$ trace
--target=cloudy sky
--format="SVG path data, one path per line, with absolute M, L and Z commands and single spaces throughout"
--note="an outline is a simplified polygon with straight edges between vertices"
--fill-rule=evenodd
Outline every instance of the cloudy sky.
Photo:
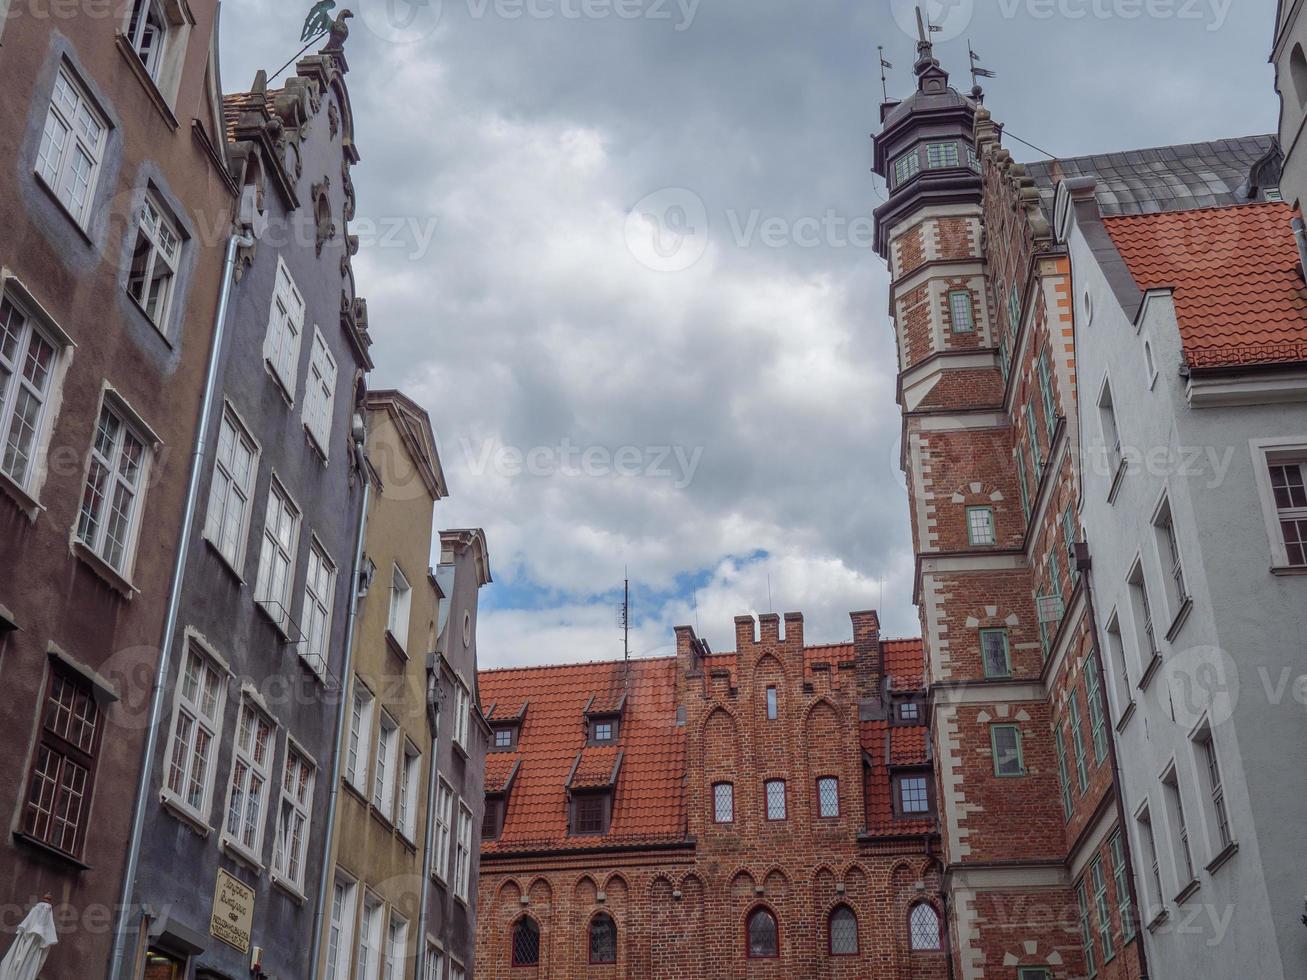
M 911 0 L 341 0 L 356 12 L 347 49 L 356 126 L 360 293 L 368 296 L 379 387 L 403 387 L 431 412 L 452 494 L 437 510 L 440 527 L 485 527 L 496 583 L 484 592 L 479 646 L 483 667 L 621 656 L 615 609 L 625 568 L 633 581 L 633 655 L 669 653 L 674 624 L 695 623 L 716 649 L 732 649 L 735 614 L 801 610 L 814 641 L 846 639 L 849 610 L 879 607 L 889 635 L 916 634 L 907 505 L 897 464 L 899 427 L 885 269 L 868 242 L 869 217 L 885 190 L 869 169 L 880 94 L 876 45 L 892 63 L 891 96 L 911 91 Z M 987 83 L 987 104 L 1010 133 L 1061 156 L 1273 131 L 1278 110 L 1268 60 L 1275 3 L 1262 0 L 932 0 L 940 59 L 966 88 L 967 39 L 999 77 Z M 309 0 L 225 0 L 222 44 L 224 89 L 246 89 L 257 67 L 272 71 L 294 55 Z M 1008 139 L 1018 160 L 1044 156 Z

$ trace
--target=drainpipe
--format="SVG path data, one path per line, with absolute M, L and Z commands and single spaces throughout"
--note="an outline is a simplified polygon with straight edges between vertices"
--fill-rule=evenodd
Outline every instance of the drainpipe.
M 421 873 L 422 884 L 418 925 L 418 937 L 419 947 L 416 980 L 439 980 L 426 976 L 426 942 L 427 900 L 429 888 L 428 865 L 433 845 L 433 817 L 436 804 L 436 794 L 438 774 L 438 749 L 440 709 L 438 699 L 435 713 L 436 723 L 432 734 L 429 764 L 426 821 L 424 837 L 424 858 Z
M 1291 222 L 1291 226 L 1297 245 L 1302 274 L 1307 278 L 1307 228 L 1302 217 L 1294 217 Z
M 123 976 L 122 957 L 124 953 L 134 887 L 142 846 L 142 835 L 151 776 L 151 763 L 158 744 L 159 728 L 188 555 L 188 548 L 193 528 L 207 443 L 209 420 L 214 405 L 218 374 L 238 248 L 254 246 L 256 240 L 253 233 L 233 234 L 229 239 L 223 268 L 219 301 L 216 313 L 196 439 L 193 451 L 177 553 L 174 565 L 158 663 L 151 692 L 151 703 L 134 806 L 127 861 L 121 894 L 118 921 L 111 955 L 110 980 L 120 980 Z
M 361 503 L 351 582 L 351 595 L 346 627 L 340 698 L 336 718 L 336 747 L 332 761 L 323 849 L 322 874 L 313 922 L 311 944 L 310 977 L 316 980 L 320 974 L 321 933 L 322 922 L 329 899 L 332 880 L 331 869 L 331 852 L 339 800 L 343 744 L 350 701 L 347 692 L 352 670 L 354 640 L 359 601 L 359 583 L 362 570 L 368 509 L 372 486 L 364 447 L 364 434 L 361 428 L 355 432 L 355 460 L 365 485 Z
M 1119 829 L 1119 834 L 1127 867 L 1127 877 L 1132 909 L 1138 920 L 1135 938 L 1140 969 L 1139 980 L 1150 980 L 1144 934 L 1148 930 L 1142 919 L 1142 910 L 1135 878 L 1135 864 L 1123 794 L 1123 787 L 1115 732 L 1108 738 L 1109 754 L 1113 772 L 1114 792 Z M 1076 543 L 1075 562 L 1083 577 L 1092 644 L 1091 654 L 1094 658 L 1104 689 L 1108 678 L 1099 641 L 1092 587 L 1092 561 L 1089 555 L 1087 543 Z M 1099 691 L 1106 704 L 1106 689 Z

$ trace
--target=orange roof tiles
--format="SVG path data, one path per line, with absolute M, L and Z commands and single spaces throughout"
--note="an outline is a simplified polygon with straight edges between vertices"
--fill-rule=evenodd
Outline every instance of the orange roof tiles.
M 860 743 L 871 764 L 866 781 L 867 823 L 868 833 L 873 836 L 930 833 L 936 829 L 934 819 L 904 819 L 895 816 L 893 802 L 894 784 L 888 773 L 889 766 L 927 766 L 926 743 L 927 729 L 923 726 L 895 726 L 886 721 L 865 721 L 860 724 Z
M 500 752 L 496 753 L 492 752 L 486 756 L 484 784 L 485 792 L 489 794 L 504 792 L 515 769 L 520 761 L 519 753 Z
M 1291 227 L 1292 211 L 1286 203 L 1269 202 L 1196 210 L 1104 218 L 1103 223 L 1140 289 L 1172 289 L 1185 358 L 1191 367 L 1218 367 L 1307 360 L 1307 294 L 1299 268 L 1299 257 Z
M 675 658 L 631 661 L 631 682 L 616 749 L 605 747 L 587 749 L 584 710 L 591 697 L 624 687 L 621 662 L 484 671 L 479 676 L 482 701 L 513 705 L 531 702 L 517 743 L 522 764 L 511 791 L 501 837 L 481 845 L 485 853 L 640 845 L 682 840 L 686 837 L 682 792 L 685 767 L 684 739 L 676 737 Z M 602 768 L 605 783 L 619 751 L 624 754 L 615 789 L 609 833 L 601 836 L 569 836 L 567 832 L 566 786 L 579 752 L 583 760 L 576 773 L 586 779 Z
M 583 749 L 579 756 L 569 784 L 572 788 L 594 788 L 610 786 L 621 762 L 621 750 L 616 746 L 597 746 Z
M 925 684 L 925 655 L 924 644 L 920 638 L 914 639 L 895 639 L 883 640 L 881 644 L 884 660 L 884 673 L 891 679 L 893 690 L 914 690 L 923 688 Z

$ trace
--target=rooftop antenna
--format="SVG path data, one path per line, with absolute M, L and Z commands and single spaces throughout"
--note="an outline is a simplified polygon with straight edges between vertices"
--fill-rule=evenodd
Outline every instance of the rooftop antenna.
M 772 597 L 771 581 L 770 576 L 770 571 L 767 574 L 767 582 L 768 598 L 769 614 L 774 612 Z
M 980 57 L 972 48 L 968 39 L 968 47 L 970 63 L 970 70 L 973 81 L 972 95 L 978 101 L 983 101 L 983 90 L 979 82 L 979 78 L 996 78 L 995 72 L 979 65 Z
M 878 50 L 880 66 L 880 74 L 882 85 L 883 97 L 883 101 L 888 102 L 887 77 L 886 71 L 893 69 L 893 65 L 884 58 L 884 47 L 878 45 Z
M 618 616 L 619 624 L 623 632 L 623 657 L 625 680 L 629 687 L 629 662 L 630 656 L 629 639 L 630 615 L 629 577 L 624 577 L 623 601 Z M 624 569 L 624 574 L 629 575 L 628 571 Z

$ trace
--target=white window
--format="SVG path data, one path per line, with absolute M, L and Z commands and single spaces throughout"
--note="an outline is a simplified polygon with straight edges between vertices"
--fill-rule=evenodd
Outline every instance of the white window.
M 412 589 L 406 577 L 396 564 L 392 570 L 392 580 L 387 628 L 394 640 L 403 648 L 407 647 L 411 605 Z
M 765 783 L 766 816 L 769 821 L 780 821 L 786 819 L 787 807 L 785 782 L 780 780 L 772 780 Z
M 137 234 L 127 285 L 128 292 L 157 328 L 166 336 L 181 244 L 181 236 L 175 224 L 166 211 L 152 195 L 147 195 L 140 212 Z
M 61 67 L 56 78 L 52 100 L 44 127 L 35 170 L 76 221 L 86 227 L 107 141 L 108 125 L 66 65 Z
M 357 969 L 355 975 L 359 980 L 379 980 L 381 961 L 383 904 L 371 894 L 365 896 L 359 937 Z
M 1210 727 L 1205 725 L 1194 737 L 1195 752 L 1197 759 L 1200 781 L 1206 796 L 1206 813 L 1213 856 L 1218 856 L 1233 844 L 1220 767 Z
M 7 296 L 0 300 L 0 435 L 2 454 L 0 469 L 24 491 L 30 488 L 35 470 L 34 459 L 40 449 L 44 433 L 44 421 L 52 383 L 59 356 L 58 349 Z
M 384 710 L 380 717 L 374 774 L 373 794 L 372 798 L 374 806 L 388 819 L 392 818 L 399 732 L 396 724 Z
M 1164 580 L 1168 607 L 1173 618 L 1179 615 L 1180 611 L 1189 598 L 1169 499 L 1164 498 L 1153 520 L 1154 530 L 1159 559 L 1166 574 Z
M 289 634 L 290 626 L 289 610 L 295 552 L 297 548 L 300 513 L 275 477 L 270 484 L 260 558 L 255 587 L 254 596 L 283 633 Z
M 455 896 L 466 902 L 469 897 L 469 893 L 473 832 L 473 820 L 471 811 L 460 800 L 459 807 L 454 876 Z
M 211 801 L 212 770 L 216 757 L 215 746 L 220 739 L 227 687 L 225 673 L 200 652 L 192 641 L 188 646 L 176 690 L 164 796 L 198 819 L 207 822 Z
M 454 796 L 452 788 L 442 779 L 439 784 L 435 817 L 436 827 L 436 845 L 434 851 L 432 872 L 442 880 L 447 880 L 453 830 Z
M 77 527 L 77 537 L 115 571 L 126 577 L 131 566 L 140 524 L 142 505 L 141 495 L 145 487 L 150 454 L 145 440 L 106 402 L 102 407 L 93 442 Z
M 1105 378 L 1098 401 L 1100 433 L 1109 469 L 1108 475 L 1114 478 L 1124 460 L 1120 436 L 1115 412 L 1113 396 L 1110 381 Z
M 444 980 L 443 970 L 444 964 L 444 954 L 433 942 L 428 941 L 425 954 L 423 980 Z
M 466 974 L 463 966 L 451 960 L 449 974 L 449 980 L 465 980 Z
M 1278 568 L 1307 568 L 1307 448 L 1303 444 L 1307 437 L 1300 437 L 1289 441 L 1272 440 L 1252 442 L 1258 487 L 1272 554 L 1272 566 Z
M 151 79 L 158 81 L 169 37 L 169 25 L 159 0 L 135 0 L 126 37 L 132 48 L 137 54 Z
M 967 508 L 967 527 L 969 544 L 973 546 L 990 546 L 996 544 L 996 535 L 993 510 L 987 505 Z
M 365 791 L 368 770 L 373 708 L 374 699 L 370 691 L 356 677 L 351 712 L 345 771 L 346 780 L 359 791 Z
M 204 534 L 238 573 L 243 565 L 249 513 L 258 467 L 258 449 L 252 438 L 229 406 L 224 412 L 219 429 L 214 469 Z
M 304 301 L 293 280 L 283 259 L 279 258 L 276 283 L 271 305 L 270 318 L 264 346 L 264 355 L 274 374 L 290 399 L 294 398 L 298 360 L 304 320 Z
M 256 860 L 262 851 L 263 831 L 275 729 L 271 722 L 248 701 L 241 703 L 234 748 L 224 837 Z
M 416 841 L 417 803 L 417 796 L 420 784 L 420 772 L 421 756 L 417 749 L 407 742 L 404 747 L 403 764 L 399 775 L 400 781 L 398 803 L 397 825 L 402 833 L 411 841 Z
M 1166 813 L 1174 856 L 1178 887 L 1182 890 L 1196 879 L 1188 829 L 1177 772 L 1172 766 L 1162 777 L 1162 783 Z
M 274 872 L 283 880 L 301 891 L 304 885 L 306 850 L 309 836 L 315 772 L 312 764 L 289 742 L 283 777 L 281 798 L 277 818 L 272 867 Z
M 1160 656 L 1158 648 L 1151 604 L 1142 564 L 1136 563 L 1128 579 L 1130 590 L 1133 619 L 1136 627 L 1141 658 L 1145 665 L 1145 674 L 1148 670 L 1147 665 Z
M 1165 907 L 1164 893 L 1161 879 L 1159 851 L 1149 808 L 1145 807 L 1136 816 L 1143 860 L 1148 865 L 1147 890 L 1144 902 L 1148 919 L 1155 918 Z
M 315 327 L 303 413 L 303 422 L 324 458 L 329 454 L 335 388 L 337 377 L 337 367 L 320 330 Z
M 453 734 L 454 742 L 464 748 L 468 747 L 470 719 L 470 694 L 460 679 L 454 683 L 455 697 L 455 730 Z
M 313 538 L 309 552 L 303 608 L 301 615 L 305 640 L 303 656 L 314 671 L 321 676 L 326 674 L 336 572 L 334 564 L 326 554 L 317 540 Z
M 967 290 L 954 290 L 949 292 L 948 297 L 952 332 L 958 334 L 975 332 L 974 311 L 972 294 Z
M 1106 627 L 1106 639 L 1110 658 L 1115 707 L 1115 715 L 1118 721 L 1133 702 L 1131 691 L 1131 682 L 1118 614 L 1114 610 Z
M 407 958 L 407 945 L 408 923 L 399 913 L 391 909 L 387 932 L 384 976 L 385 980 L 403 980 Z
M 339 873 L 333 883 L 333 888 L 327 952 L 327 980 L 348 980 L 350 973 L 350 963 L 354 922 L 356 906 L 357 884 Z

